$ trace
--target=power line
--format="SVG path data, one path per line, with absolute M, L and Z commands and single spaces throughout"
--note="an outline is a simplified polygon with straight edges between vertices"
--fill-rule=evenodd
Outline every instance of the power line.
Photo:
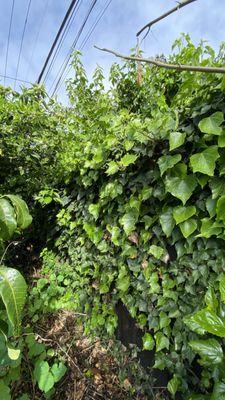
M 13 77 L 3 74 L 0 74 L 0 77 L 4 77 L 2 78 L 7 79 L 14 80 L 15 82 L 15 80 L 20 82 L 30 84 L 32 85 L 32 82 L 28 82 L 30 81 L 20 79 Z
M 20 62 L 21 55 L 24 39 L 26 29 L 29 13 L 32 0 L 29 0 L 28 6 L 26 14 L 24 26 L 22 36 L 20 47 L 18 61 L 17 63 L 16 74 L 14 85 L 14 89 L 15 91 L 16 82 L 18 74 Z
M 31 56 L 27 71 L 26 75 L 26 79 L 28 79 L 30 68 L 31 65 L 33 60 L 35 49 L 36 51 L 37 42 L 38 42 L 41 30 L 46 14 L 47 9 L 49 4 L 49 0 L 46 0 L 45 5 L 42 16 L 40 20 L 40 23 L 39 28 L 36 35 L 34 43 L 32 50 Z
M 65 39 L 66 38 L 71 26 L 73 23 L 77 13 L 78 12 L 83 0 L 78 0 L 75 6 L 67 23 L 67 25 L 63 33 L 59 42 L 56 50 L 49 66 L 44 79 L 44 81 L 45 83 L 49 75 L 51 69 L 54 64 L 58 54 L 61 48 L 62 48 L 63 42 Z
M 59 29 L 54 40 L 50 50 L 48 54 L 43 67 L 40 74 L 37 80 L 37 83 L 40 83 L 48 63 L 56 46 L 61 34 L 62 34 L 64 28 L 71 13 L 75 5 L 77 0 L 72 0 L 68 9 L 66 13 Z
M 10 19 L 9 29 L 8 33 L 7 44 L 6 54 L 5 67 L 5 76 L 7 73 L 8 56 L 9 50 L 9 46 L 11 34 L 12 23 L 13 17 L 14 12 L 15 0 L 12 0 L 11 14 Z M 4 86 L 5 84 L 5 77 L 4 79 Z
M 81 44 L 79 49 L 82 50 L 84 48 L 90 37 L 94 31 L 96 27 L 104 15 L 108 8 L 112 2 L 112 0 L 109 0 L 108 3 L 106 2 L 105 6 L 101 12 L 99 13 L 95 22 L 92 26 L 91 28 L 83 40 Z
M 112 2 L 112 0 L 109 0 L 108 3 L 106 2 L 105 6 L 102 11 L 101 10 L 97 17 L 94 23 L 90 29 L 87 34 L 84 38 L 80 46 L 79 45 L 79 50 L 82 50 L 86 44 L 90 37 L 94 31 L 96 27 L 104 15 L 107 10 L 109 6 Z M 62 85 L 72 68 L 71 66 L 65 75 L 63 82 L 62 80 L 61 82 L 56 91 L 56 92 L 60 89 Z
M 52 96 L 54 95 L 58 87 L 61 82 L 63 75 L 64 74 L 70 60 L 71 55 L 76 47 L 78 41 L 89 18 L 97 2 L 97 0 L 93 0 L 90 7 L 82 24 L 71 47 L 71 48 L 66 57 L 60 68 L 60 69 L 50 89 L 54 86 L 55 81 L 57 80 L 55 87 L 53 91 Z M 60 72 L 61 70 L 61 74 Z M 59 79 L 58 77 L 59 75 Z

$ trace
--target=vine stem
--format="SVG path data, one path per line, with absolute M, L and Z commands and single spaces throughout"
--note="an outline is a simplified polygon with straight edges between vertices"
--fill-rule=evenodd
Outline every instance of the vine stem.
M 198 72 L 207 73 L 212 73 L 225 74 L 225 68 L 221 67 L 209 67 L 199 66 L 180 64 L 172 64 L 165 62 L 160 61 L 153 58 L 145 58 L 134 56 L 129 56 L 121 54 L 113 50 L 105 48 L 101 48 L 96 45 L 94 45 L 95 48 L 101 51 L 106 52 L 112 54 L 117 57 L 120 58 L 130 61 L 142 62 L 150 64 L 160 68 L 176 70 L 181 72 L 182 71 Z

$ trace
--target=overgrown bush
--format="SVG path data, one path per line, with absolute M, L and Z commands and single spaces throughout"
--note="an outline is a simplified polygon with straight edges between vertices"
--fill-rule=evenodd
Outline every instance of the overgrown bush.
M 225 395 L 224 357 L 223 350 L 225 333 L 224 278 L 225 261 L 224 238 L 224 225 L 225 181 L 224 177 L 225 145 L 224 113 L 225 109 L 225 81 L 222 75 L 185 72 L 180 73 L 142 66 L 142 85 L 138 86 L 135 63 L 113 66 L 111 72 L 111 89 L 106 93 L 104 89 L 102 71 L 97 68 L 93 82 L 89 84 L 79 59 L 74 57 L 75 77 L 67 84 L 71 107 L 65 111 L 61 120 L 57 114 L 55 118 L 59 123 L 60 136 L 51 132 L 45 143 L 49 142 L 54 149 L 54 162 L 50 167 L 49 178 L 47 166 L 40 163 L 40 175 L 44 170 L 48 176 L 37 199 L 48 210 L 50 218 L 55 214 L 57 219 L 49 238 L 51 250 L 44 250 L 44 269 L 52 283 L 42 282 L 39 287 L 40 299 L 44 295 L 43 306 L 46 311 L 61 307 L 69 307 L 87 315 L 83 320 L 86 333 L 112 335 L 117 325 L 115 306 L 120 299 L 143 330 L 143 348 L 155 350 L 155 368 L 169 370 L 172 378 L 168 384 L 168 390 L 173 398 L 179 391 L 183 399 L 222 399 Z M 203 43 L 196 48 L 187 36 L 175 42 L 177 53 L 170 57 L 170 61 L 205 65 L 222 65 L 224 58 L 224 45 L 216 56 L 211 48 Z M 40 306 L 33 303 L 33 316 Z

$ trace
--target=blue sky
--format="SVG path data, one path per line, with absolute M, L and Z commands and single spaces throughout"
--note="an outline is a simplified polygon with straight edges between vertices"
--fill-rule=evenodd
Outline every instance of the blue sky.
M 174 6 L 176 2 L 172 0 L 112 0 L 105 14 L 83 49 L 83 61 L 89 77 L 97 64 L 102 66 L 107 74 L 111 63 L 116 60 L 112 56 L 100 52 L 93 48 L 94 44 L 110 48 L 128 54 L 130 49 L 136 45 L 135 33 L 147 22 Z M 217 50 L 221 42 L 225 40 L 225 0 L 198 0 L 192 4 L 175 13 L 163 21 L 159 22 L 144 41 L 142 47 L 145 52 L 146 56 L 153 56 L 157 54 L 168 54 L 173 42 L 182 32 L 189 33 L 195 44 L 202 39 L 206 40 Z M 18 78 L 34 82 L 37 78 L 60 24 L 69 5 L 71 0 L 32 0 L 21 56 Z M 22 32 L 28 3 L 29 0 L 15 0 L 14 18 L 13 18 L 7 70 L 7 75 L 15 77 Z M 46 82 L 47 90 L 51 93 L 50 89 L 53 82 L 65 57 L 68 52 L 92 0 L 83 0 L 75 19 L 57 59 Z M 11 7 L 11 1 L 0 0 L 0 4 L 3 11 L 0 16 L 0 56 L 1 60 L 0 74 L 4 74 L 5 66 L 6 48 Z M 78 43 L 78 49 L 83 39 L 105 5 L 106 0 L 98 0 L 96 6 Z M 65 99 L 65 94 L 63 88 L 58 93 L 59 99 Z M 7 79 L 5 84 L 13 86 L 14 82 Z M 36 39 L 40 28 L 40 32 L 36 43 Z M 19 89 L 19 82 L 15 89 Z M 46 15 L 43 20 L 44 10 Z M 1 83 L 4 83 L 1 77 Z M 41 30 L 40 24 L 42 20 Z

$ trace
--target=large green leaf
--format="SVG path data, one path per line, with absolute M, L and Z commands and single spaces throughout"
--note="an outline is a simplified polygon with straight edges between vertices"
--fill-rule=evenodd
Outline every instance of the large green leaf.
M 216 222 L 209 218 L 203 218 L 201 221 L 202 224 L 201 227 L 200 235 L 199 236 L 207 238 L 209 238 L 214 235 L 218 235 L 222 232 L 222 228 L 221 223 Z
M 189 237 L 197 228 L 197 223 L 195 219 L 191 218 L 183 222 L 179 225 L 179 229 L 180 228 L 182 233 L 185 238 Z
M 169 339 L 160 331 L 155 334 L 156 346 L 156 352 L 160 351 L 165 348 L 168 349 L 169 349 Z
M 225 303 L 225 275 L 222 275 L 220 278 L 219 284 L 219 288 L 222 301 Z
M 49 365 L 47 361 L 37 361 L 35 367 L 34 372 L 34 376 L 38 384 L 39 389 L 46 393 L 54 386 L 54 379 L 53 375 L 50 371 L 50 369 Z
M 223 358 L 223 350 L 221 346 L 217 340 L 215 339 L 210 339 L 206 340 L 194 340 L 189 343 L 192 349 L 201 356 L 203 360 L 207 363 L 218 364 L 222 362 Z
M 32 217 L 29 212 L 27 205 L 24 201 L 23 199 L 18 196 L 14 195 L 7 195 L 3 196 L 9 198 L 15 209 L 16 213 L 16 218 L 18 227 L 22 229 L 26 229 L 31 223 L 32 221 Z
M 172 208 L 168 208 L 165 212 L 160 215 L 159 220 L 163 231 L 168 238 L 171 234 L 175 225 L 175 222 L 173 216 L 173 210 Z
M 201 120 L 198 125 L 201 132 L 214 135 L 219 135 L 222 133 L 222 129 L 220 126 L 223 122 L 224 121 L 224 117 L 222 112 L 216 112 L 209 117 L 208 117 Z
M 136 159 L 137 161 L 138 156 L 134 154 L 127 154 L 125 155 L 124 155 L 120 161 L 120 164 L 124 167 L 126 167 L 130 165 L 131 164 L 135 163 Z
M 124 216 L 120 218 L 120 223 L 123 227 L 126 234 L 128 235 L 133 231 L 135 230 L 135 225 L 137 221 L 137 214 L 131 211 L 127 213 L 123 215 Z
M 225 382 L 220 381 L 216 381 L 214 386 L 212 396 L 211 394 L 210 400 L 225 400 Z
M 194 154 L 190 158 L 190 163 L 194 173 L 199 172 L 207 175 L 212 176 L 214 175 L 215 165 L 216 161 L 219 157 L 218 149 L 217 146 L 211 146 L 204 150 L 203 152 Z
M 171 134 L 170 132 L 169 141 L 170 151 L 171 151 L 179 147 L 184 143 L 186 135 L 186 133 L 178 132 L 172 132 Z
M 153 338 L 151 334 L 149 333 L 145 333 L 143 337 L 142 336 L 143 345 L 143 349 L 146 350 L 153 350 L 153 349 L 155 345 L 154 339 Z
M 212 311 L 207 309 L 204 309 L 199 311 L 192 316 L 192 320 L 197 324 L 204 330 L 210 333 L 223 338 L 225 337 L 225 319 L 221 317 L 219 317 L 216 313 Z
M 173 212 L 173 216 L 177 224 L 181 223 L 185 221 L 191 217 L 196 214 L 196 208 L 197 207 L 193 206 L 184 207 L 181 206 L 179 207 L 174 208 Z
M 9 201 L 4 198 L 0 198 L 0 237 L 4 240 L 8 240 L 11 238 L 15 231 L 17 227 L 17 222 L 16 222 L 14 209 L 12 206 Z
M 175 165 L 181 160 L 181 155 L 179 154 L 175 154 L 177 155 L 169 156 L 171 155 L 166 155 L 159 158 L 157 162 L 159 166 L 161 176 L 169 169 L 170 169 Z
M 223 196 L 219 198 L 217 202 L 216 207 L 217 219 L 219 220 L 223 220 L 221 221 L 225 222 L 225 196 Z
M 20 327 L 21 321 L 21 316 L 23 308 L 25 303 L 27 287 L 26 283 L 23 277 L 20 272 L 15 269 L 3 267 L 0 268 L 0 294 L 5 306 L 7 313 L 8 318 L 11 324 L 14 335 L 18 335 Z
M 166 179 L 166 191 L 170 193 L 175 197 L 181 200 L 183 204 L 184 205 L 191 196 L 193 192 L 197 185 L 196 179 L 192 176 L 187 176 L 183 178 L 175 177 Z

